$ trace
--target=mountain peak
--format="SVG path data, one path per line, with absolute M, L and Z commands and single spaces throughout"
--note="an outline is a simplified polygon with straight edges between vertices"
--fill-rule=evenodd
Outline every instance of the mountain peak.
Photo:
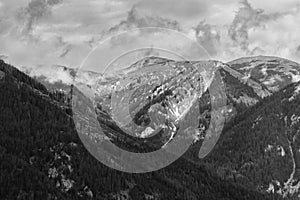
M 245 75 L 246 76 L 258 81 L 265 85 L 269 90 L 273 91 L 277 91 L 292 83 L 300 81 L 300 65 L 297 63 L 283 58 L 271 56 L 257 56 L 255 57 L 246 57 L 235 60 L 228 63 L 230 67 Z
M 243 57 L 239 58 L 229 62 L 229 63 L 233 64 L 234 63 L 253 62 L 262 61 L 260 62 L 264 61 L 266 62 L 275 61 L 288 62 L 296 64 L 299 64 L 295 62 L 287 59 L 276 56 L 271 56 L 257 55 L 259 56 L 255 56 Z

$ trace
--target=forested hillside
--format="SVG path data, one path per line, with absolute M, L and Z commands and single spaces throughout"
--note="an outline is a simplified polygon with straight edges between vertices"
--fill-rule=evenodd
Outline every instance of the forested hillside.
M 204 162 L 213 169 L 218 175 L 226 180 L 231 180 L 236 183 L 244 185 L 249 188 L 256 189 L 267 193 L 276 194 L 293 199 L 297 199 L 300 191 L 300 136 L 299 132 L 300 120 L 300 99 L 299 92 L 300 90 L 299 83 L 294 83 L 271 96 L 264 99 L 254 106 L 246 110 L 227 124 L 218 143 L 209 156 L 204 159 Z
M 105 166 L 92 157 L 83 146 L 76 132 L 70 110 L 70 97 L 62 94 L 50 93 L 45 87 L 19 71 L 1 61 L 0 66 L 0 93 L 0 155 L 1 159 L 0 166 L 0 199 L 106 199 L 131 199 L 135 200 L 152 199 L 172 200 L 177 199 L 205 199 L 209 200 L 216 199 L 234 199 L 238 200 L 245 199 L 251 200 L 274 199 L 274 196 L 264 195 L 229 182 L 214 175 L 205 167 L 183 158 L 180 159 L 168 167 L 159 171 L 145 174 L 129 174 L 116 171 Z

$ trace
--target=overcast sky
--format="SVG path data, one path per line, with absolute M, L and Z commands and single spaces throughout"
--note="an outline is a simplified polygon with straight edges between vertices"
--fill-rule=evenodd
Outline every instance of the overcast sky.
M 193 41 L 198 43 L 209 53 L 209 58 L 226 61 L 244 56 L 261 55 L 275 55 L 295 60 L 300 62 L 300 17 L 298 0 L 250 0 L 246 1 L 228 0 L 101 0 L 0 0 L 0 55 L 7 56 L 6 60 L 19 67 L 24 66 L 51 65 L 57 64 L 72 67 L 79 67 L 90 51 L 104 39 L 121 31 L 126 31 L 133 28 L 154 27 L 168 28 L 181 32 Z M 132 43 L 137 41 L 127 39 L 118 43 L 110 42 L 109 47 L 112 52 L 113 56 L 109 57 L 106 50 L 100 51 L 93 58 L 112 60 L 117 54 L 130 49 Z M 139 37 L 148 42 L 150 46 L 155 46 L 168 43 L 174 50 L 174 37 L 160 36 L 161 40 L 157 40 L 154 33 Z M 190 47 L 180 44 L 179 49 L 186 54 L 196 54 Z M 134 47 L 141 45 L 140 40 Z M 95 65 L 95 61 L 91 63 Z

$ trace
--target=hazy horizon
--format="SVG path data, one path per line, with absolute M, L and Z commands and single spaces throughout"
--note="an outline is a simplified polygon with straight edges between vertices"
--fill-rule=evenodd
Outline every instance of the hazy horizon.
M 300 38 L 298 34 L 300 30 L 299 0 L 275 1 L 264 1 L 252 0 L 246 1 L 230 0 L 225 2 L 220 0 L 190 0 L 186 1 L 174 0 L 155 1 L 137 0 L 132 1 L 118 0 L 89 0 L 85 1 L 73 0 L 52 0 L 48 1 L 40 0 L 27 1 L 23 0 L 0 0 L 0 42 L 1 46 L 0 55 L 4 55 L 6 61 L 18 67 L 26 66 L 30 67 L 43 66 L 62 65 L 73 68 L 79 67 L 90 51 L 106 38 L 121 32 L 137 28 L 156 27 L 174 30 L 183 34 L 192 41 L 196 42 L 202 46 L 209 55 L 204 57 L 226 62 L 241 57 L 262 55 L 282 57 L 300 62 Z M 126 50 L 132 48 L 132 41 L 128 42 L 128 38 L 123 38 L 117 42 L 109 42 L 107 48 L 115 55 L 122 53 Z M 173 43 L 174 38 L 166 38 L 159 40 L 152 34 L 147 34 L 142 36 L 138 35 L 139 39 L 154 47 L 158 44 L 163 44 L 164 48 Z M 191 48 L 177 42 L 171 48 L 178 48 L 187 55 L 195 54 Z M 94 62 L 111 62 L 114 58 L 110 58 L 104 53 L 98 53 Z M 88 70 L 99 71 L 105 67 L 101 65 L 96 67 L 88 67 Z M 151 55 L 162 56 L 156 52 L 150 52 Z

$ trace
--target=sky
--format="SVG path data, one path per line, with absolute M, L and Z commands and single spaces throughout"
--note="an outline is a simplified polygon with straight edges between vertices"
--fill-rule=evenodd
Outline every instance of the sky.
M 129 54 L 135 49 L 145 48 L 139 52 L 139 56 L 148 55 L 169 56 L 162 51 L 152 50 L 158 48 L 171 51 L 175 54 L 190 59 L 213 59 L 225 62 L 244 56 L 267 55 L 279 56 L 300 62 L 300 5 L 299 0 L 225 0 L 129 0 L 4 0 L 0 0 L 0 56 L 10 63 L 18 67 L 29 66 L 27 67 L 62 65 L 70 67 L 85 67 L 90 70 L 101 71 L 117 58 Z M 131 31 L 137 28 L 159 27 L 155 30 L 141 31 Z M 137 56 L 131 56 L 130 62 Z M 201 46 L 200 51 L 197 45 Z

